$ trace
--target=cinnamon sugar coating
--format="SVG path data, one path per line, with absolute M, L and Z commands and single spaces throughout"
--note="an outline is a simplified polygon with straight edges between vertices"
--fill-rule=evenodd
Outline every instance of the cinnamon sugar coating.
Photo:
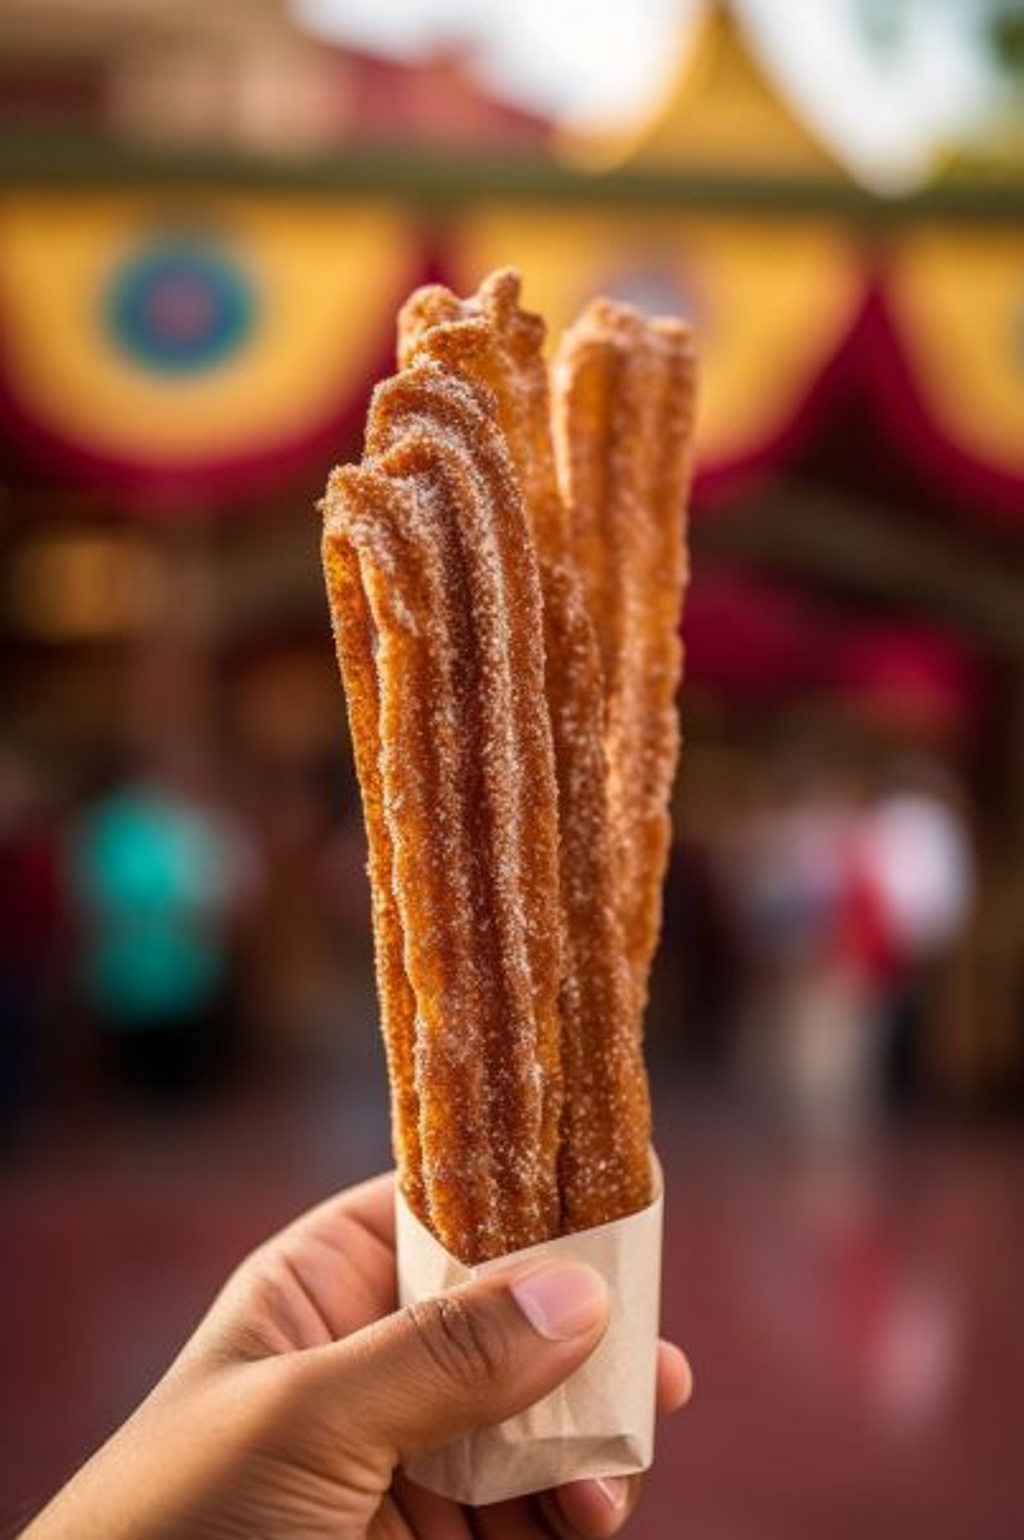
M 560 1001 L 563 1102 L 559 1165 L 562 1231 L 588 1228 L 634 1211 L 650 1200 L 650 1107 L 642 1056 L 641 1011 L 631 991 L 618 909 L 614 848 L 609 820 L 601 664 L 578 565 L 573 559 L 569 512 L 559 492 L 550 422 L 550 392 L 543 352 L 545 329 L 540 317 L 521 309 L 519 275 L 507 270 L 492 274 L 472 300 L 461 302 L 441 288 L 418 291 L 400 317 L 401 359 L 435 357 L 459 377 L 491 390 L 520 484 L 538 557 L 544 608 L 545 692 L 554 739 L 560 844 L 560 903 L 564 958 Z M 475 345 L 465 345 L 471 328 Z
M 625 892 L 626 873 L 660 892 L 664 837 L 655 815 L 659 786 L 665 823 L 670 782 L 666 726 L 678 673 L 679 561 L 672 618 L 668 583 L 652 598 L 656 611 L 635 637 L 614 609 L 596 556 L 587 564 L 588 530 L 606 524 L 622 539 L 624 490 L 580 496 L 580 473 L 618 485 L 593 438 L 595 420 L 570 389 L 562 395 L 558 482 L 541 319 L 520 308 L 518 275 L 499 271 L 467 302 L 437 286 L 416 291 L 399 317 L 399 374 L 379 386 L 371 406 L 363 463 L 333 472 L 324 503 L 324 565 L 368 831 L 379 993 L 391 1085 L 395 1151 L 405 1198 L 447 1248 L 470 1264 L 633 1212 L 650 1200 L 650 1113 L 641 1042 L 645 981 L 660 916 L 649 900 Z M 678 441 L 676 330 L 637 318 L 641 349 L 666 336 L 656 398 L 643 408 L 672 444 Z M 665 517 L 680 536 L 686 460 L 666 450 L 639 471 L 651 521 Z M 630 822 L 615 777 L 654 753 L 660 770 L 645 781 L 643 812 Z M 629 556 L 631 605 L 641 601 L 644 582 L 660 582 L 647 523 L 643 553 Z M 594 400 L 607 412 L 612 365 L 602 352 Z M 633 666 L 654 669 L 659 679 L 625 684 Z M 656 726 L 639 720 L 649 708 L 659 712 Z
M 671 840 L 669 801 L 681 746 L 675 700 L 683 665 L 679 628 L 686 578 L 685 518 L 691 468 L 695 396 L 695 364 L 689 328 L 677 320 L 649 320 L 628 306 L 597 298 L 563 337 L 553 365 L 554 429 L 561 487 L 568 508 L 574 550 L 600 652 L 605 695 L 609 809 L 619 866 L 620 913 L 627 957 L 641 1012 L 646 1004 L 649 971 L 660 933 L 662 884 Z

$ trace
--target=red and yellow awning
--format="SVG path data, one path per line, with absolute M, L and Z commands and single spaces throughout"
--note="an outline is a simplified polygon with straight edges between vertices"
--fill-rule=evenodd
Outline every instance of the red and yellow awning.
M 892 243 L 882 281 L 887 305 L 916 395 L 937 437 L 966 460 L 1024 484 L 1024 230 L 948 229 L 936 223 L 900 234 Z
M 240 193 L 216 197 L 183 187 L 168 197 L 122 192 L 8 196 L 0 205 L 0 306 L 2 390 L 10 410 L 44 454 L 64 450 L 85 474 L 141 480 L 253 472 L 308 442 L 364 400 L 373 376 L 388 367 L 395 306 L 423 274 L 421 244 L 413 217 L 393 202 Z
M 699 427 L 700 461 L 707 470 L 762 460 L 785 435 L 806 404 L 828 364 L 850 335 L 863 302 L 868 277 L 858 249 L 825 221 L 734 215 L 653 215 L 610 209 L 561 213 L 493 208 L 470 212 L 460 222 L 448 252 L 457 286 L 469 291 L 491 267 L 511 263 L 526 274 L 525 300 L 544 314 L 556 335 L 597 292 L 628 299 L 646 309 L 687 314 L 697 329 L 702 368 Z
M 391 367 L 395 311 L 406 291 L 430 274 L 470 291 L 490 267 L 513 264 L 524 271 L 527 298 L 558 332 L 596 292 L 693 319 L 702 363 L 698 456 L 702 475 L 720 478 L 781 460 L 852 359 L 867 382 L 879 434 L 908 452 L 925 480 L 954 492 L 969 509 L 1024 519 L 1024 220 L 981 223 L 892 211 L 868 232 L 849 197 L 849 177 L 793 111 L 749 48 L 727 5 L 709 8 L 685 67 L 648 127 L 622 147 L 635 183 L 626 198 L 622 183 L 559 172 L 572 197 L 560 202 L 521 186 L 503 197 L 454 180 L 427 223 L 415 174 L 375 193 L 251 184 L 244 189 L 162 180 L 156 189 L 9 190 L 0 200 L 0 416 L 14 451 L 42 476 L 122 485 L 210 504 L 286 473 L 318 476 L 329 458 L 351 449 L 372 381 Z M 742 191 L 768 174 L 804 194 L 784 209 Z M 666 169 L 697 178 L 698 191 L 717 173 L 718 196 L 686 198 L 685 184 L 657 180 Z

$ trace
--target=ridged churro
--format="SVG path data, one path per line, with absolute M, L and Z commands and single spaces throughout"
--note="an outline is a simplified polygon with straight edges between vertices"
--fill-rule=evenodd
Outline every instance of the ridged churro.
M 356 565 L 374 627 L 370 650 L 379 690 L 377 727 L 383 807 L 392 851 L 392 888 L 402 927 L 405 975 L 418 1003 L 410 1077 L 407 1038 L 392 1034 L 391 1059 L 398 1062 L 400 1084 L 414 1086 L 418 1135 L 398 1140 L 399 1156 L 420 1160 L 420 1170 L 403 1168 L 403 1188 L 411 1204 L 422 1186 L 421 1212 L 441 1241 L 459 1257 L 480 1259 L 549 1237 L 558 1225 L 557 1161 L 560 1094 L 558 992 L 561 968 L 557 900 L 557 814 L 550 726 L 535 702 L 543 697 L 542 613 L 537 570 L 510 459 L 485 397 L 426 361 L 379 386 L 371 410 L 364 466 L 336 471 L 328 488 L 325 551 L 333 597 L 333 564 Z
M 640 1208 L 650 1198 L 650 1113 L 637 1004 L 631 997 L 616 898 L 615 857 L 608 817 L 600 659 L 572 549 L 569 512 L 559 492 L 550 422 L 549 383 L 542 351 L 546 329 L 541 318 L 521 308 L 519 275 L 506 269 L 491 276 L 471 300 L 462 301 L 440 286 L 418 291 L 399 319 L 400 361 L 430 357 L 463 379 L 490 389 L 525 498 L 526 513 L 537 551 L 544 607 L 545 689 L 553 736 L 559 802 L 561 915 L 564 959 L 561 1007 L 563 1102 L 559 1175 L 564 1230 L 584 1229 Z
M 675 697 L 683 663 L 678 626 L 686 577 L 685 517 L 693 437 L 695 366 L 689 329 L 679 320 L 647 319 L 630 307 L 600 298 L 591 303 L 562 340 L 553 366 L 553 420 L 560 478 L 587 603 L 601 655 L 606 709 L 605 745 L 608 763 L 610 812 L 620 871 L 621 921 L 633 984 L 642 1008 L 661 923 L 661 890 L 671 837 L 669 798 L 680 749 Z
M 407 1201 L 451 1252 L 470 1264 L 634 1212 L 651 1198 L 649 1102 L 640 1044 L 646 973 L 653 952 L 675 738 L 667 731 L 680 660 L 676 635 L 682 584 L 681 524 L 686 462 L 679 392 L 690 368 L 682 329 L 619 312 L 588 312 L 562 365 L 557 468 L 541 319 L 520 308 L 518 275 L 502 271 L 465 302 L 437 285 L 416 292 L 399 318 L 399 373 L 374 393 L 362 465 L 333 472 L 325 501 L 324 561 L 369 836 L 378 974 L 400 1180 Z M 614 414 L 613 380 L 628 369 L 618 351 L 627 335 L 642 361 L 633 380 L 641 421 L 663 434 L 648 466 L 639 462 L 632 415 Z M 608 534 L 626 561 L 627 609 L 619 611 L 596 542 Z M 642 805 L 629 817 L 626 775 L 639 774 Z M 651 584 L 653 609 L 646 619 L 630 613 Z M 650 507 L 627 507 L 630 475 Z M 657 676 L 629 681 L 633 667 Z

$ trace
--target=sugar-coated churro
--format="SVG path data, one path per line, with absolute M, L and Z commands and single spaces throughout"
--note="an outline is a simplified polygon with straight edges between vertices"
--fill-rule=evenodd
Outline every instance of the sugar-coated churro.
M 683 576 L 681 541 L 693 383 L 685 329 L 613 307 L 591 307 L 565 342 L 556 375 L 557 458 L 541 319 L 520 307 L 518 275 L 500 271 L 466 302 L 437 285 L 416 292 L 399 318 L 399 373 L 375 391 L 362 464 L 333 472 L 325 501 L 324 563 L 369 836 L 378 976 L 400 1180 L 407 1201 L 448 1249 L 470 1264 L 636 1211 L 651 1198 L 649 1101 L 640 1043 L 646 976 L 657 935 L 669 792 L 676 751 L 673 699 L 680 664 L 677 631 Z M 623 561 L 621 597 L 610 578 L 613 561 Z M 624 383 L 635 394 L 627 408 L 616 396 Z
M 695 365 L 689 328 L 677 320 L 649 320 L 630 307 L 600 298 L 592 303 L 563 338 L 553 366 L 554 425 L 559 471 L 578 563 L 601 656 L 605 696 L 610 811 L 620 866 L 621 918 L 634 987 L 643 1005 L 661 921 L 661 889 L 671 836 L 668 803 L 680 749 L 675 698 L 682 666 L 679 626 L 686 575 L 684 526 L 693 436 Z
M 544 1239 L 558 1229 L 557 1136 L 560 1103 L 558 993 L 560 975 L 556 798 L 550 728 L 535 702 L 543 697 L 542 616 L 537 570 L 509 457 L 485 397 L 426 361 L 380 386 L 371 411 L 365 464 L 335 473 L 328 490 L 325 541 L 329 571 L 334 552 L 353 552 L 372 621 L 383 805 L 392 849 L 392 884 L 403 933 L 405 973 L 418 1003 L 411 1070 L 419 1135 L 400 1139 L 398 1148 L 421 1166 L 403 1169 L 403 1187 L 411 1201 L 422 1183 L 424 1215 L 442 1242 L 458 1256 L 477 1259 Z M 408 1042 L 392 1046 L 406 1084 Z
M 631 997 L 616 900 L 615 856 L 607 812 L 607 772 L 603 744 L 604 709 L 599 655 L 571 545 L 568 513 L 558 488 L 551 430 L 548 380 L 542 350 L 546 330 L 540 317 L 521 309 L 519 275 L 507 270 L 492 275 L 471 300 L 461 301 L 440 286 L 418 292 L 400 317 L 401 359 L 431 357 L 461 378 L 490 389 L 517 472 L 538 557 L 544 606 L 545 688 L 552 726 L 559 800 L 560 878 L 564 957 L 561 1008 L 563 1103 L 559 1169 L 564 1229 L 587 1228 L 641 1207 L 650 1195 L 650 1113 L 637 1004 Z

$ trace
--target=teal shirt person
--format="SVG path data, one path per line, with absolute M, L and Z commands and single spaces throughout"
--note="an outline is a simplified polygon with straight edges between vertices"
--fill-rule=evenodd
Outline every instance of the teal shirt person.
M 156 788 L 131 787 L 109 796 L 86 817 L 72 855 L 72 876 L 86 927 L 83 984 L 89 1001 L 110 1028 L 132 1030 L 171 1024 L 198 1014 L 215 1000 L 225 977 L 227 962 L 223 924 L 233 885 L 231 843 L 216 818 Z

